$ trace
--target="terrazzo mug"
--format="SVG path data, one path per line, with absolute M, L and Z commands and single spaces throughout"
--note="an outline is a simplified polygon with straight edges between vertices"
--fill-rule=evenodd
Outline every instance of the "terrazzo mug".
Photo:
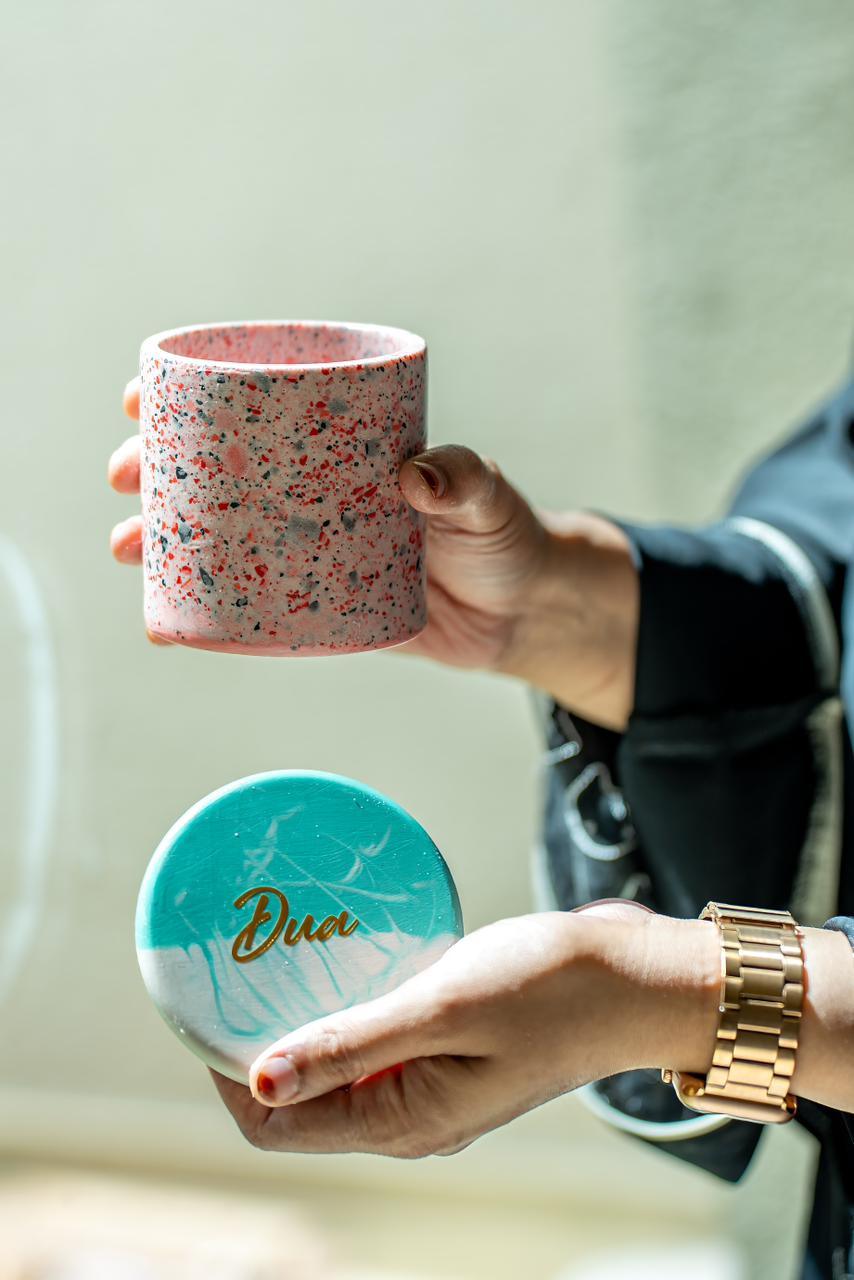
M 317 655 L 371 650 L 398 644 L 416 635 L 426 623 L 422 517 L 404 501 L 397 481 L 401 463 L 425 447 L 426 343 L 403 330 L 364 324 L 285 321 L 214 324 L 177 329 L 148 338 L 141 348 L 141 400 L 144 609 L 148 631 L 170 642 L 212 650 L 271 655 Z

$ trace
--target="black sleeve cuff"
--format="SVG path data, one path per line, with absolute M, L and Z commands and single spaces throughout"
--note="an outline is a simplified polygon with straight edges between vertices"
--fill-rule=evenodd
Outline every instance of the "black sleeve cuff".
M 778 705 L 808 696 L 816 691 L 817 677 L 805 626 L 782 565 L 769 547 L 722 524 L 697 531 L 661 526 L 622 525 L 633 545 L 641 586 L 634 714 L 643 717 L 719 714 L 723 710 Z

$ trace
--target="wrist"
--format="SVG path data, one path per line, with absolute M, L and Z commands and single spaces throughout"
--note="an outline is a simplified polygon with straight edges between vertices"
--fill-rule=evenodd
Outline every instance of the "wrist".
M 854 1055 L 854 958 L 846 935 L 831 930 L 804 928 L 803 936 L 805 988 L 800 1040 L 791 1090 L 799 1097 L 809 1098 L 840 1110 L 854 1112 L 854 1096 L 849 1065 Z
M 633 700 L 635 656 L 639 607 L 639 583 L 629 541 L 622 531 L 602 518 L 582 513 L 546 518 L 543 549 L 537 571 L 532 575 L 501 669 L 538 687 L 564 705 L 595 722 L 618 729 L 625 727 Z
M 610 977 L 616 1037 L 613 1072 L 639 1068 L 671 1067 L 677 1070 L 704 1074 L 711 1062 L 719 1013 L 721 973 L 721 954 L 719 932 L 713 922 L 654 916 L 635 922 L 601 921 L 606 932 L 600 938 L 601 961 Z

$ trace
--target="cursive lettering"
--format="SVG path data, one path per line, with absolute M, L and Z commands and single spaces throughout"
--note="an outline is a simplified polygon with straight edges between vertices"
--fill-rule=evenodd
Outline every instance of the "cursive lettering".
M 284 945 L 292 947 L 301 942 L 326 942 L 334 936 L 350 937 L 361 923 L 357 918 L 350 919 L 349 913 L 345 909 L 336 916 L 327 916 L 318 925 L 310 913 L 301 920 L 290 916 L 290 907 L 287 897 L 280 891 L 271 886 L 260 886 L 243 892 L 232 905 L 238 910 L 242 910 L 255 900 L 252 917 L 236 936 L 232 946 L 232 956 L 237 963 L 247 963 L 263 955 L 281 938 Z M 271 899 L 274 903 L 275 919 L 270 907 Z M 271 926 L 264 936 L 263 930 L 266 925 Z M 262 937 L 258 941 L 259 930 Z

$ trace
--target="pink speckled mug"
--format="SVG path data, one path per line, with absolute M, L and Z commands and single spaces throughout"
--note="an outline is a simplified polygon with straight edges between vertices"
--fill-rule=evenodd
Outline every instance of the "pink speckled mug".
M 398 483 L 400 465 L 425 447 L 426 343 L 406 331 L 373 325 L 300 321 L 214 324 L 177 329 L 146 339 L 141 350 L 142 503 L 146 625 L 150 632 L 171 642 L 220 651 L 274 655 L 316 655 L 370 650 L 398 644 L 416 635 L 426 623 L 422 517 L 403 500 Z

